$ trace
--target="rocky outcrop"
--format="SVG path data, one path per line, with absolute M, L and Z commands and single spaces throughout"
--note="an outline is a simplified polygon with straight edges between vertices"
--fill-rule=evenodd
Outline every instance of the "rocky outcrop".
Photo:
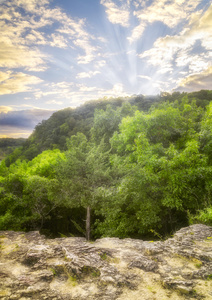
M 204 225 L 193 225 L 178 231 L 172 238 L 165 241 L 159 241 L 155 242 L 129 239 L 107 238 L 100 239 L 93 242 L 86 242 L 84 238 L 67 238 L 47 239 L 38 232 L 29 232 L 29 233 L 5 231 L 0 233 L 0 299 L 22 300 L 31 299 L 64 299 L 87 300 L 91 299 L 110 300 L 129 300 L 134 299 L 138 300 L 169 299 L 212 299 L 212 228 Z

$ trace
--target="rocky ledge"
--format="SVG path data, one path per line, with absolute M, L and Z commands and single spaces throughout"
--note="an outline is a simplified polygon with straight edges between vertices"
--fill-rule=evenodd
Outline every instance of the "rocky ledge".
M 121 300 L 140 299 L 144 300 L 163 299 L 212 299 L 212 228 L 204 225 L 193 225 L 178 231 L 171 239 L 154 242 L 130 239 L 106 238 L 87 243 L 84 238 L 67 238 L 47 239 L 38 232 L 25 233 L 8 231 L 0 232 L 0 299 L 24 300 L 29 299 L 68 299 L 87 300 L 91 299 L 110 300 L 116 299 Z

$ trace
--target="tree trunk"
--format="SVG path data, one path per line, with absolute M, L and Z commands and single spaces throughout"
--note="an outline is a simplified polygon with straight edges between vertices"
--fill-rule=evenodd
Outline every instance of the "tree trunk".
M 90 230 L 91 220 L 91 209 L 88 205 L 87 209 L 86 222 L 86 240 L 89 241 L 90 239 L 90 234 L 91 228 Z

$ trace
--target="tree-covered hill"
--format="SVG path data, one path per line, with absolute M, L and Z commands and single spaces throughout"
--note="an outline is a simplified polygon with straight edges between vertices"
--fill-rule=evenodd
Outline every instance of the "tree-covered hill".
M 84 133 L 89 140 L 90 136 L 90 130 L 93 125 L 94 114 L 95 110 L 105 110 L 108 105 L 109 105 L 114 109 L 122 106 L 122 104 L 127 102 L 136 106 L 139 111 L 147 111 L 153 105 L 167 100 L 171 102 L 182 99 L 186 95 L 190 101 L 196 99 L 197 106 L 205 107 L 212 99 L 212 92 L 205 90 L 198 92 L 188 93 L 182 93 L 176 92 L 172 94 L 164 93 L 159 96 L 144 96 L 140 95 L 122 98 L 116 98 L 108 99 L 106 98 L 87 102 L 79 107 L 74 109 L 68 108 L 55 112 L 48 120 L 44 120 L 36 126 L 32 134 L 23 145 L 23 147 L 17 150 L 6 159 L 7 166 L 18 158 L 26 159 L 30 160 L 45 150 L 57 148 L 61 150 L 66 150 L 66 139 L 80 132 Z
M 23 145 L 26 140 L 27 139 L 21 138 L 16 139 L 14 138 L 0 138 L 0 161 L 10 154 L 17 148 Z
M 49 234 L 85 235 L 89 237 L 111 236 L 124 237 L 141 237 L 148 234 L 164 235 L 190 223 L 201 222 L 212 225 L 212 91 L 202 91 L 189 94 L 183 93 L 164 94 L 156 97 L 145 97 L 141 96 L 124 99 L 102 100 L 88 103 L 74 110 L 66 109 L 55 113 L 52 117 L 38 125 L 23 147 L 14 151 L 7 159 L 0 164 L 0 230 L 14 229 L 19 230 L 39 229 Z
M 89 101 L 79 107 L 74 109 L 68 108 L 55 112 L 48 120 L 44 120 L 36 126 L 32 134 L 23 145 L 23 147 L 17 150 L 11 155 L 6 160 L 7 165 L 19 158 L 31 160 L 32 159 L 43 151 L 49 149 L 58 148 L 62 150 L 66 150 L 66 139 L 79 132 L 83 133 L 89 138 L 90 134 L 90 130 L 93 124 L 94 112 L 97 109 L 101 110 L 101 109 L 105 110 L 107 105 L 111 105 L 112 108 L 121 107 L 122 103 L 128 102 L 138 107 L 139 109 L 147 111 L 153 103 L 160 101 L 160 97 L 154 96 L 145 97 L 140 95 L 136 96 L 121 98 L 115 98 L 109 99 L 105 98 L 97 100 Z

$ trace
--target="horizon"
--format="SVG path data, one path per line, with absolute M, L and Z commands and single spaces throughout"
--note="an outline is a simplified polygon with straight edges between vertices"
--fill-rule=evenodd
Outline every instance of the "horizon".
M 105 97 L 123 97 L 141 94 L 150 95 L 156 95 L 165 92 L 191 92 L 206 89 L 211 89 L 212 75 L 212 5 L 210 0 L 178 0 L 174 1 L 160 0 L 89 0 L 70 1 L 60 0 L 0 0 L 0 17 L 1 27 L 0 44 L 0 137 L 28 137 L 39 122 L 50 117 L 53 112 L 69 107 L 73 108 L 79 106 L 87 101 L 95 100 Z
M 35 129 L 36 125 L 39 125 L 40 122 L 48 120 L 54 113 L 56 113 L 61 110 L 70 109 L 75 109 L 79 108 L 84 105 L 88 104 L 88 105 L 92 102 L 107 101 L 119 99 L 119 98 L 125 101 L 132 99 L 135 97 L 151 98 L 155 97 L 156 98 L 170 96 L 173 94 L 171 93 L 165 92 L 160 94 L 154 95 L 142 95 L 142 94 L 123 97 L 106 97 L 95 99 L 91 99 L 75 107 L 66 107 L 56 110 L 52 111 L 48 111 L 42 110 L 38 108 L 35 109 L 30 111 L 25 110 L 19 112 L 15 111 L 11 112 L 13 115 L 14 120 L 16 118 L 15 115 L 17 112 L 18 114 L 23 113 L 22 118 L 22 122 L 27 123 L 32 125 L 30 126 L 34 126 L 30 132 L 25 136 L 17 136 L 18 133 L 12 136 L 4 136 L 0 134 L 0 139 L 5 139 L 9 138 L 16 139 L 28 139 L 31 135 Z M 179 92 L 180 95 L 184 94 L 182 93 L 189 94 L 186 92 Z M 203 91 L 205 90 L 200 90 L 198 91 L 193 91 L 194 93 Z M 37 117 L 32 119 L 32 115 Z M 46 118 L 42 118 L 41 116 L 46 116 Z M 20 118 L 20 114 L 16 117 Z M 1 114 L 0 112 L 0 116 L 1 118 Z M 23 117 L 24 115 L 24 119 L 23 121 Z

